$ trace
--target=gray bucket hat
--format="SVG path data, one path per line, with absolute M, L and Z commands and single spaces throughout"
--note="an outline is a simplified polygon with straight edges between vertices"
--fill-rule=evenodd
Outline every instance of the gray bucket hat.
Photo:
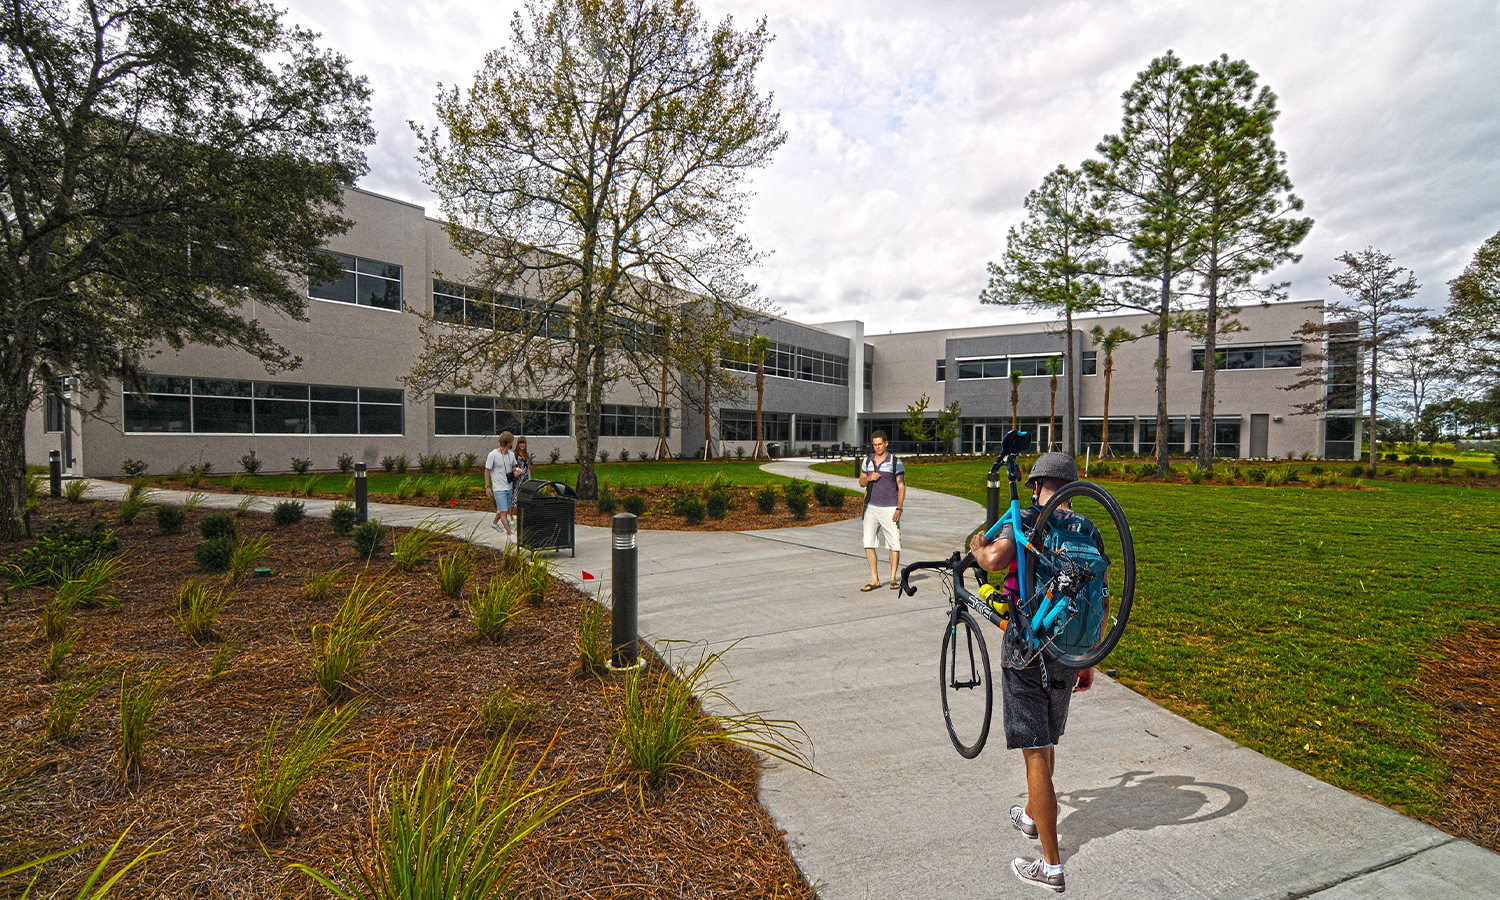
M 1054 451 L 1042 454 L 1031 468 L 1026 480 L 1028 485 L 1039 479 L 1046 478 L 1055 478 L 1070 483 L 1078 480 L 1078 471 L 1075 460 L 1066 453 Z

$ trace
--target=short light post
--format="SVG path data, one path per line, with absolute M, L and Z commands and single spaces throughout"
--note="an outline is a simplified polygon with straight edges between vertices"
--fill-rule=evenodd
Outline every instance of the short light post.
M 62 496 L 61 480 L 62 470 L 61 451 L 52 449 L 49 453 L 50 487 L 50 497 L 56 499 Z
M 635 515 L 622 512 L 612 518 L 612 571 L 611 654 L 610 667 L 614 669 L 630 669 L 639 664 L 638 630 L 638 550 L 637 543 L 638 521 Z
M 367 469 L 365 462 L 356 462 L 355 467 L 355 502 L 358 524 L 365 524 L 368 520 L 368 502 Z
M 998 472 L 992 471 L 988 477 L 987 488 L 986 517 L 984 527 L 986 533 L 999 518 L 1000 484 Z

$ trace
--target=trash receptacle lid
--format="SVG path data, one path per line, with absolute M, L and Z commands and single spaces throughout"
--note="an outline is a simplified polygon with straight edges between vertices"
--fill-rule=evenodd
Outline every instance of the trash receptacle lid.
M 572 486 L 564 482 L 540 480 L 532 479 L 517 485 L 515 499 L 518 503 L 530 501 L 536 499 L 544 499 L 543 492 L 550 488 L 552 497 L 577 500 L 577 492 Z

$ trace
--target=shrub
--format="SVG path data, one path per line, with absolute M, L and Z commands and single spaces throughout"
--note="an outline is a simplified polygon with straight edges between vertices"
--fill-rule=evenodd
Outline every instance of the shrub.
M 185 635 L 195 641 L 215 635 L 215 620 L 228 605 L 233 592 L 213 588 L 197 579 L 190 579 L 177 594 L 177 614 L 171 617 Z
M 1268 479 L 1268 469 L 1260 466 L 1255 466 L 1247 469 L 1245 475 L 1248 481 L 1263 483 Z
M 68 482 L 63 489 L 63 495 L 67 502 L 72 503 L 78 503 L 83 499 L 86 493 L 88 485 L 85 481 L 75 479 Z
M 809 502 L 806 495 L 799 492 L 797 493 L 787 492 L 785 498 L 786 504 L 794 519 L 800 520 L 806 517 L 809 506 Z
M 148 470 L 148 465 L 144 461 L 131 458 L 126 458 L 121 463 L 120 470 L 126 477 L 135 478 L 145 475 Z
M 381 458 L 380 464 L 385 472 L 390 472 L 394 470 L 395 466 L 395 457 L 388 455 Z
M 549 452 L 548 459 L 549 463 L 554 465 L 558 463 L 561 456 L 561 449 L 555 447 Z M 1500 460 L 1497 460 L 1497 465 L 1500 465 Z
M 833 509 L 838 510 L 842 508 L 848 496 L 843 490 L 835 488 L 829 492 L 827 506 Z
M 639 517 L 644 515 L 648 507 L 647 501 L 640 494 L 633 494 L 625 496 L 621 502 L 624 511 Z
M 305 506 L 302 502 L 294 500 L 283 500 L 275 504 L 272 514 L 272 521 L 279 526 L 288 526 L 298 524 L 305 517 Z
M 469 553 L 462 548 L 440 557 L 437 561 L 434 577 L 441 592 L 450 597 L 458 597 L 471 576 L 472 566 Z
M 610 458 L 610 451 L 601 449 L 598 452 L 599 459 L 601 463 L 607 463 Z
M 325 773 L 345 766 L 348 761 L 340 757 L 342 737 L 361 708 L 360 703 L 352 703 L 340 709 L 326 710 L 314 718 L 310 713 L 297 725 L 279 756 L 275 752 L 278 734 L 285 722 L 283 714 L 274 715 L 261 744 L 255 769 L 247 785 L 247 825 L 261 841 L 269 841 L 279 835 L 288 822 L 292 800 L 308 785 Z
M 708 494 L 704 502 L 705 510 L 708 516 L 717 520 L 725 518 L 729 509 L 729 500 L 725 495 L 717 493 Z
M 494 575 L 485 587 L 472 593 L 469 605 L 476 631 L 487 641 L 498 642 L 503 636 L 504 628 L 519 614 L 522 600 L 519 579 L 514 577 L 509 579 L 502 575 Z
M 343 574 L 343 568 L 328 571 L 308 578 L 304 582 L 301 594 L 303 599 L 314 602 L 323 600 L 332 594 L 334 588 Z
M 759 511 L 763 514 L 770 514 L 774 511 L 777 504 L 777 493 L 774 487 L 769 486 L 765 486 L 756 493 L 756 500 Z
M 705 655 L 694 667 L 678 675 L 632 671 L 626 677 L 617 705 L 611 703 L 617 745 L 621 748 L 624 764 L 648 783 L 659 784 L 667 776 L 683 768 L 694 751 L 713 744 L 739 744 L 808 770 L 794 734 L 801 730 L 791 720 L 769 720 L 756 713 L 741 713 L 716 684 L 708 682 L 708 675 L 726 651 Z M 730 713 L 707 713 L 703 708 L 730 709 Z
M 195 550 L 195 560 L 198 566 L 207 571 L 218 572 L 227 570 L 233 561 L 236 551 L 236 543 L 233 537 L 226 534 L 207 540 Z
M 237 538 L 237 527 L 234 519 L 229 513 L 213 513 L 203 519 L 199 526 L 200 535 L 206 540 L 211 540 L 222 537 L 227 537 L 233 540 Z
M 638 451 L 637 456 L 638 460 L 642 462 L 647 461 L 649 455 L 647 451 Z
M 318 687 L 323 701 L 330 705 L 340 704 L 354 694 L 353 683 L 363 669 L 369 652 L 388 635 L 393 602 L 388 591 L 374 583 L 361 584 L 357 579 L 342 602 L 332 624 L 313 627 L 309 639 L 309 646 L 304 650 L 310 675 Z
M 465 452 L 462 457 L 462 467 L 461 471 L 466 472 L 474 468 L 478 462 L 478 454 L 471 452 Z
M 1317 476 L 1324 474 L 1324 468 L 1319 465 L 1315 465 L 1309 468 L 1310 475 Z
M 429 517 L 405 533 L 396 542 L 393 557 L 396 568 L 403 572 L 410 572 L 427 559 L 439 540 L 451 534 L 457 527 L 457 522 L 442 523 L 434 517 Z
M 383 550 L 385 538 L 385 528 L 378 520 L 372 520 L 356 527 L 353 531 L 352 544 L 357 554 L 366 559 L 370 559 L 377 555 Z
M 816 482 L 812 484 L 811 493 L 814 500 L 820 505 L 826 505 L 826 500 L 828 493 L 829 485 L 822 482 Z
M 706 512 L 705 504 L 698 497 L 690 495 L 682 495 L 675 504 L 677 514 L 683 517 L 688 525 L 699 525 L 704 519 Z
M 256 451 L 252 449 L 250 452 L 241 457 L 240 462 L 242 469 L 246 474 L 253 475 L 257 474 L 262 467 L 262 462 L 258 457 Z
M 291 457 L 291 468 L 294 473 L 299 475 L 303 475 L 307 474 L 311 467 L 311 461 L 309 458 Z
M 417 461 L 418 466 L 424 474 L 434 474 L 438 469 L 439 462 L 443 460 L 442 456 L 435 454 L 431 455 L 425 454 L 419 454 Z
M 339 472 L 347 474 L 353 471 L 355 461 L 352 456 L 346 452 L 339 454 L 336 461 L 336 465 Z
M 783 487 L 783 493 L 790 508 L 793 496 L 801 498 L 803 507 L 805 508 L 808 495 L 811 489 L 811 483 L 798 479 L 794 479 Z
M 154 666 L 143 673 L 128 670 L 123 677 L 119 702 L 119 744 L 118 763 L 121 782 L 128 782 L 139 775 L 140 762 L 147 744 L 156 734 L 152 723 L 168 684 L 167 674 Z
M 735 449 L 735 455 L 737 459 L 743 459 L 746 457 L 747 453 L 743 445 L 737 445 Z
M 118 550 L 120 542 L 113 532 L 97 519 L 89 531 L 80 531 L 75 520 L 62 520 L 52 524 L 38 537 L 35 544 L 13 557 L 13 563 L 26 579 L 40 583 L 59 583 L 84 570 L 95 560 Z
M 351 533 L 358 523 L 358 511 L 354 505 L 346 502 L 339 502 L 333 507 L 329 515 L 329 522 L 334 531 L 341 535 L 347 535 Z
M 599 514 L 607 516 L 612 516 L 618 511 L 618 502 L 613 492 L 606 488 L 601 488 L 598 493 L 598 497 L 596 503 Z
M 1355 465 L 1348 470 L 1348 477 L 1355 478 L 1364 477 L 1367 473 L 1365 468 L 1360 465 Z
M 181 533 L 186 522 L 186 514 L 180 507 L 164 504 L 156 507 L 156 519 L 159 532 L 164 535 L 171 535 Z
M 501 688 L 488 694 L 478 709 L 477 714 L 480 731 L 492 737 L 498 737 L 513 730 L 533 717 L 539 708 L 537 703 L 528 701 L 510 689 Z

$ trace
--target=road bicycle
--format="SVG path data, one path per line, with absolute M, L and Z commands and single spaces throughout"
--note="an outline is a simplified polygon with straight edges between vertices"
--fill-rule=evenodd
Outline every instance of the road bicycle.
M 1069 668 L 1082 669 L 1097 665 L 1115 648 L 1126 626 L 1134 599 L 1135 559 L 1128 523 L 1117 501 L 1102 486 L 1086 481 L 1074 481 L 1052 494 L 1029 529 L 1024 527 L 1018 489 L 1020 478 L 1018 456 L 1030 448 L 1029 432 L 1008 432 L 988 478 L 993 486 L 1003 466 L 1009 477 L 1010 499 L 1009 509 L 985 532 L 992 541 L 1009 524 L 1017 545 L 1015 595 L 1007 594 L 991 585 L 971 554 L 955 551 L 948 559 L 912 563 L 902 568 L 900 588 L 908 597 L 918 590 L 908 582 L 912 571 L 938 570 L 951 601 L 940 653 L 940 683 L 945 724 L 954 746 L 963 757 L 972 759 L 981 752 L 988 736 L 994 704 L 990 660 L 979 620 L 1002 629 L 1018 664 L 1029 665 L 1041 655 Z M 1103 571 L 1063 548 L 1048 547 L 1049 529 L 1077 522 L 1069 513 L 1088 519 L 1098 531 L 1097 545 L 1105 560 Z M 977 577 L 972 591 L 964 579 L 971 570 Z M 1102 596 L 1102 613 L 1088 600 Z M 1096 629 L 1086 620 L 1100 614 Z

